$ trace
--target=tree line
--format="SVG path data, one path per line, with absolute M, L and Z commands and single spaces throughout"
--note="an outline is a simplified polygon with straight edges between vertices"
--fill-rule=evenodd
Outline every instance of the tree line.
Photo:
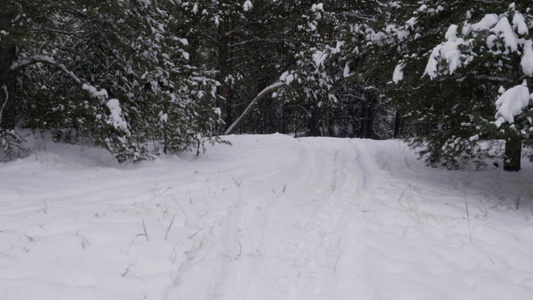
M 474 1 L 310 0 L 192 0 L 118 0 L 99 2 L 72 0 L 7 0 L 0 3 L 0 154 L 4 160 L 23 156 L 27 151 L 16 129 L 22 128 L 51 133 L 56 141 L 97 144 L 111 151 L 121 161 L 135 161 L 191 149 L 201 150 L 205 142 L 222 142 L 220 135 L 230 129 L 238 133 L 267 133 L 278 132 L 300 136 L 332 136 L 383 139 L 403 137 L 416 147 L 429 164 L 458 168 L 473 160 L 482 163 L 484 157 L 495 157 L 494 141 L 505 141 L 504 165 L 507 170 L 519 170 L 522 146 L 529 145 L 532 120 L 528 85 L 533 74 L 533 49 L 529 31 L 533 28 L 530 1 L 478 0 Z M 255 106 L 241 119 L 253 99 Z

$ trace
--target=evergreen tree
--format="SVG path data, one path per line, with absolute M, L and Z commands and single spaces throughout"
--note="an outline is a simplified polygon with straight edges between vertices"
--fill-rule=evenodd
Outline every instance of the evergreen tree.
M 217 84 L 209 72 L 203 71 L 188 62 L 187 40 L 178 37 L 184 32 L 182 15 L 176 9 L 181 2 L 166 0 L 157 2 L 132 0 L 96 3 L 81 1 L 16 1 L 9 1 L 15 17 L 27 19 L 27 24 L 9 44 L 2 41 L 2 56 L 6 56 L 7 49 L 16 49 L 15 58 L 9 62 L 10 66 L 3 75 L 17 84 L 16 91 L 7 103 L 12 103 L 9 115 L 16 115 L 16 125 L 26 128 L 55 131 L 56 139 L 78 142 L 82 139 L 102 145 L 117 155 L 118 160 L 137 160 L 149 157 L 160 152 L 174 153 L 192 146 L 197 147 L 207 138 L 214 136 L 221 121 L 214 106 L 215 96 L 213 90 Z M 18 20 L 12 23 L 11 28 L 23 23 Z
M 340 44 L 330 63 L 335 71 L 331 73 L 335 80 L 335 91 L 336 97 L 339 101 L 335 114 L 350 123 L 346 130 L 355 136 L 365 138 L 383 138 L 392 137 L 390 121 L 389 112 L 382 106 L 383 90 L 386 82 L 390 80 L 387 69 L 389 67 L 391 39 L 385 29 L 391 17 L 389 4 L 385 1 L 353 1 L 349 2 L 336 3 L 337 19 L 337 38 Z
M 288 31 L 285 24 L 291 20 L 287 18 L 286 9 L 290 2 L 286 1 L 226 1 L 222 2 L 210 0 L 190 2 L 183 6 L 183 14 L 190 15 L 190 30 L 186 37 L 197 50 L 196 53 L 191 53 L 192 59 L 201 61 L 204 68 L 216 71 L 216 78 L 220 83 L 218 90 L 218 101 L 225 123 L 226 129 L 244 111 L 250 101 L 264 88 L 277 81 L 286 66 L 288 49 L 294 46 L 286 37 Z M 239 129 L 249 132 L 261 132 L 260 128 L 264 127 L 263 120 L 276 111 L 271 105 L 265 105 L 256 110 L 248 120 Z
M 443 161 L 449 166 L 459 166 L 466 160 L 483 157 L 490 154 L 490 148 L 479 141 L 498 139 L 504 139 L 506 143 L 504 170 L 519 170 L 521 142 L 529 140 L 529 113 L 527 109 L 529 101 L 518 97 L 526 97 L 513 92 L 519 91 L 524 94 L 529 94 L 526 86 L 530 76 L 528 66 L 530 49 L 529 30 L 532 25 L 526 8 L 507 2 L 509 9 L 503 12 L 501 6 L 488 1 L 485 5 L 461 2 L 455 3 L 428 3 L 416 10 L 412 22 L 416 24 L 410 32 L 411 39 L 407 41 L 406 45 L 415 45 L 424 51 L 407 50 L 397 69 L 398 73 L 405 73 L 406 83 L 399 85 L 403 88 L 408 87 L 405 95 L 394 100 L 396 104 L 404 106 L 404 115 L 428 124 L 427 134 L 416 141 L 418 145 L 427 142 L 426 154 L 431 163 Z M 421 25 L 416 25 L 421 15 L 439 20 L 443 18 L 448 22 L 440 22 L 430 30 L 420 30 Z M 523 103 L 521 107 L 509 114 L 508 105 Z M 413 35 L 413 30 L 419 30 L 418 34 Z M 443 36 L 447 41 L 441 42 Z
M 300 126 L 296 125 L 295 128 L 305 128 L 304 134 L 314 136 L 329 135 L 330 119 L 330 111 L 337 100 L 332 92 L 333 84 L 332 78 L 329 74 L 329 68 L 328 61 L 331 55 L 335 50 L 336 43 L 332 40 L 335 23 L 335 14 L 331 11 L 331 7 L 320 1 L 314 4 L 303 1 L 296 1 L 287 7 L 287 11 L 297 22 L 292 24 L 292 42 L 294 46 L 289 53 L 294 61 L 282 75 L 280 79 L 289 86 L 275 95 L 288 100 L 289 107 L 294 107 L 297 114 L 294 119 L 303 121 Z

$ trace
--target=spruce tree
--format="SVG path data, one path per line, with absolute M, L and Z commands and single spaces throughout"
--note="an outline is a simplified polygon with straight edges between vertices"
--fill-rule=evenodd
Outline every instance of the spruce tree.
M 528 8 L 505 1 L 508 8 L 488 3 L 484 5 L 474 5 L 470 3 L 459 3 L 436 5 L 427 5 L 415 11 L 417 15 L 427 14 L 437 17 L 447 17 L 448 22 L 443 22 L 436 31 L 438 39 L 424 44 L 432 46 L 421 52 L 408 51 L 399 65 L 403 69 L 409 87 L 404 98 L 396 98 L 396 103 L 406 104 L 404 114 L 429 125 L 425 136 L 418 140 L 419 144 L 427 142 L 426 154 L 430 162 L 435 163 L 443 160 L 448 166 L 460 166 L 464 160 L 483 157 L 490 154 L 490 147 L 486 146 L 487 142 L 496 139 L 505 139 L 504 170 L 515 171 L 520 170 L 520 155 L 522 142 L 529 142 L 530 117 L 528 84 L 531 75 L 530 66 L 531 41 L 529 37 L 529 30 L 532 26 Z M 423 39 L 425 30 L 412 40 Z
M 392 39 L 385 29 L 391 18 L 391 7 L 387 1 L 354 1 L 336 3 L 337 29 L 337 37 L 339 44 L 330 63 L 335 70 L 331 73 L 335 80 L 334 91 L 339 102 L 335 114 L 350 123 L 346 130 L 353 136 L 365 138 L 383 138 L 392 137 L 392 131 L 387 127 L 390 127 L 389 113 L 383 105 L 383 90 L 386 82 L 390 79 L 388 74 L 391 66 L 389 53 Z
M 192 147 L 198 147 L 207 139 L 216 138 L 216 128 L 221 123 L 215 107 L 215 95 L 213 91 L 217 84 L 210 73 L 189 62 L 188 41 L 180 36 L 187 30 L 183 25 L 187 16 L 180 15 L 178 8 L 181 2 L 166 0 L 155 2 L 131 0 L 96 3 L 81 1 L 18 1 L 16 5 L 9 1 L 17 16 L 23 16 L 27 23 L 10 45 L 16 48 L 15 58 L 3 75 L 17 83 L 17 90 L 10 99 L 13 105 L 12 112 L 16 112 L 16 126 L 55 132 L 55 139 L 73 142 L 88 142 L 102 145 L 115 154 L 120 161 L 144 159 L 163 152 L 174 153 Z M 2 54 L 7 47 L 2 40 Z M 19 20 L 16 24 L 25 24 Z

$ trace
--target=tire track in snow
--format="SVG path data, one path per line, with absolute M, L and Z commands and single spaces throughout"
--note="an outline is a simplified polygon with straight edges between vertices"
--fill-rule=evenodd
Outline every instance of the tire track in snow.
M 309 169 L 305 181 L 308 186 L 302 186 L 299 192 L 300 199 L 289 198 L 286 200 L 298 203 L 289 208 L 295 216 L 294 220 L 289 219 L 284 225 L 285 231 L 282 237 L 286 243 L 283 249 L 278 249 L 279 253 L 293 253 L 283 258 L 286 269 L 280 272 L 283 292 L 288 299 L 379 299 L 376 290 L 364 278 L 365 270 L 360 268 L 365 265 L 363 256 L 366 246 L 366 229 L 356 219 L 358 215 L 364 214 L 357 203 L 363 199 L 352 199 L 354 190 L 362 189 L 367 190 L 372 184 L 369 174 L 360 174 L 362 161 L 369 158 L 362 157 L 356 145 L 351 144 L 348 140 L 332 139 L 325 143 L 323 139 L 302 139 L 301 143 L 311 155 L 307 157 Z M 353 265 L 354 260 L 360 262 Z

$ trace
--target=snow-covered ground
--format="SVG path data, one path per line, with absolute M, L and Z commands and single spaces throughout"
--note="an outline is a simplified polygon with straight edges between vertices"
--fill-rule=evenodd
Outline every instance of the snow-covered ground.
M 508 173 L 496 168 L 478 172 L 429 169 L 401 142 L 322 138 L 295 139 L 281 135 L 226 137 L 234 146 L 216 145 L 198 159 L 191 155 L 128 166 L 109 165 L 110 158 L 103 152 L 66 145 L 48 145 L 48 150 L 0 167 L 0 300 L 92 299 L 127 300 L 238 299 L 362 299 L 443 299 L 533 299 L 533 165 L 525 162 L 520 173 Z

